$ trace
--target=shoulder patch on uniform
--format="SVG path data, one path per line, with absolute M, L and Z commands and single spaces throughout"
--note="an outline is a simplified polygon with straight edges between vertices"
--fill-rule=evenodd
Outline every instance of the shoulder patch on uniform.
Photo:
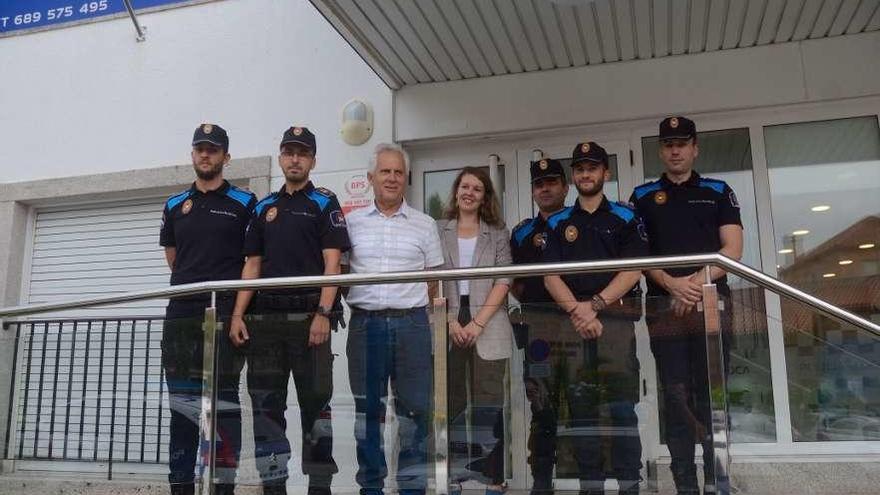
M 260 215 L 264 209 L 277 201 L 278 197 L 277 193 L 273 193 L 263 199 L 256 204 L 255 209 L 256 216 Z
M 720 194 L 723 194 L 726 184 L 724 181 L 720 180 L 705 178 L 700 178 L 699 185 L 700 187 L 709 188 L 714 190 Z
M 247 208 L 252 199 L 255 199 L 255 195 L 253 193 L 239 189 L 235 186 L 231 186 L 227 189 L 226 194 L 227 196 L 241 204 L 243 207 Z
M 326 189 L 322 188 L 315 188 L 307 193 L 307 196 L 313 201 L 318 204 L 319 208 L 322 212 L 326 209 L 330 202 L 330 198 L 334 196 L 333 193 Z
M 551 229 L 555 229 L 559 222 L 566 220 L 572 215 L 573 207 L 569 206 L 558 212 L 548 218 L 548 225 Z
M 519 223 L 513 230 L 513 237 L 517 245 L 522 245 L 523 241 L 533 232 L 535 223 L 535 217 L 530 219 L 526 219 Z
M 610 203 L 610 209 L 612 213 L 620 218 L 625 222 L 628 223 L 635 218 L 635 214 L 631 208 L 625 203 L 619 202 Z
M 185 191 L 176 195 L 170 197 L 166 202 L 166 208 L 170 211 L 179 204 L 187 199 L 193 192 L 189 189 Z
M 640 199 L 646 195 L 654 191 L 661 189 L 661 185 L 659 181 L 654 181 L 636 187 L 634 190 L 634 194 L 636 197 L 636 199 Z

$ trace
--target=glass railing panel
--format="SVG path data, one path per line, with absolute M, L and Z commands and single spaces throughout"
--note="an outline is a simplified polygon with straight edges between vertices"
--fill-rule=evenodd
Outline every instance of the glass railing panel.
M 307 492 L 314 494 L 335 492 L 423 490 L 434 485 L 435 470 L 434 385 L 434 337 L 431 323 L 435 317 L 445 321 L 445 316 L 432 310 L 432 306 L 381 310 L 337 304 L 328 318 L 317 316 L 315 290 L 306 295 L 274 292 L 257 295 L 242 320 L 248 339 L 239 346 L 230 340 L 230 331 L 238 337 L 242 323 L 235 323 L 227 316 L 222 316 L 218 363 L 244 361 L 237 383 L 240 400 L 241 447 L 237 469 L 232 462 L 224 465 L 237 471 L 234 483 L 244 489 L 261 487 L 273 493 Z M 223 447 L 218 444 L 217 471 L 221 473 Z M 222 431 L 222 417 L 218 417 L 218 432 Z
M 880 440 L 880 336 L 828 317 L 798 302 L 782 299 L 781 304 L 782 321 L 774 321 L 782 327 L 785 346 L 786 365 L 788 372 L 792 438 L 796 442 L 873 441 Z M 852 302 L 847 309 L 873 322 L 880 322 L 880 313 L 876 302 L 878 294 L 858 283 L 854 283 L 848 287 L 841 287 L 841 298 L 845 294 Z
M 600 312 L 596 322 L 582 326 L 555 303 L 525 303 L 511 313 L 517 350 L 515 354 L 522 362 L 522 380 L 528 406 L 526 439 L 528 467 L 531 475 L 531 488 L 536 490 L 569 489 L 601 492 L 603 488 L 616 489 L 623 493 L 649 487 L 647 447 L 656 425 L 656 400 L 646 395 L 640 370 L 645 366 L 638 357 L 647 344 L 643 327 L 643 309 L 641 297 L 633 297 Z
M 655 396 L 643 389 L 646 415 L 656 414 L 657 443 L 647 454 L 648 462 L 656 466 L 652 480 L 658 490 L 674 490 L 684 493 L 723 488 L 726 469 L 717 470 L 714 454 L 726 456 L 729 436 L 728 389 L 729 364 L 732 360 L 733 315 L 728 295 L 722 292 L 719 299 L 718 323 L 713 332 L 706 329 L 706 299 L 687 304 L 668 296 L 650 296 L 645 298 L 644 328 L 651 359 L 646 359 L 642 371 L 645 384 L 655 384 Z
M 446 291 L 448 298 L 447 327 L 447 371 L 446 375 L 448 432 L 449 480 L 450 493 L 460 490 L 484 490 L 488 487 L 498 488 L 507 484 L 513 475 L 513 458 L 511 446 L 513 442 L 511 390 L 512 380 L 522 380 L 510 372 L 514 353 L 514 337 L 506 297 L 498 304 L 487 303 L 495 281 L 480 279 L 461 283 L 453 282 L 444 284 L 447 288 L 456 283 L 455 289 Z M 461 295 L 467 289 L 468 295 Z
M 731 440 L 732 444 L 753 443 L 772 443 L 777 440 L 770 345 L 768 335 L 768 324 L 765 307 L 765 290 L 740 280 L 731 284 L 729 297 L 721 297 L 725 304 L 722 314 L 726 314 L 729 330 L 727 341 L 729 348 L 726 365 L 727 397 L 730 418 Z
M 734 299 L 734 313 L 753 314 L 756 322 L 764 321 L 768 333 L 781 353 L 774 355 L 772 373 L 778 382 L 786 383 L 785 391 L 775 390 L 782 411 L 752 411 L 747 424 L 753 430 L 762 426 L 777 429 L 777 444 L 733 445 L 732 453 L 731 484 L 741 493 L 771 493 L 797 476 L 800 491 L 812 493 L 873 493 L 877 489 L 865 469 L 876 456 L 880 430 L 880 355 L 874 350 L 880 348 L 880 335 L 827 316 L 809 306 L 762 289 L 755 289 L 756 297 Z M 836 297 L 868 302 L 866 306 L 852 305 L 846 309 L 870 321 L 878 321 L 875 302 L 877 293 L 862 285 L 847 287 Z M 751 360 L 740 363 L 749 372 L 736 374 L 737 358 L 732 356 L 729 382 L 732 424 L 736 441 L 736 427 L 743 424 L 743 417 L 734 413 L 736 381 L 744 376 L 753 376 L 764 367 Z M 756 456 L 765 460 L 761 463 L 747 462 Z

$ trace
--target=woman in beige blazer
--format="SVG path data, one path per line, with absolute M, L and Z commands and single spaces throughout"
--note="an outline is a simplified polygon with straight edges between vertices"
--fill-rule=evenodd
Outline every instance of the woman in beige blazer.
M 443 282 L 444 293 L 449 303 L 449 332 L 448 383 L 450 427 L 449 442 L 451 493 L 460 491 L 460 482 L 469 479 L 485 482 L 487 495 L 498 494 L 504 491 L 504 461 L 505 457 L 504 430 L 505 376 L 508 358 L 512 355 L 512 329 L 505 304 L 511 280 L 504 278 Z M 488 175 L 481 169 L 466 166 L 454 181 L 448 207 L 438 224 L 444 255 L 444 268 L 458 268 L 507 265 L 511 263 L 508 229 L 504 226 L 498 199 Z M 468 441 L 468 429 L 472 437 Z

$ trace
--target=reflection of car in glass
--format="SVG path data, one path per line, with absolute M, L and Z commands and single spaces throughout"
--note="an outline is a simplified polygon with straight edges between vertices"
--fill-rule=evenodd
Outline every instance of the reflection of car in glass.
M 821 441 L 873 441 L 880 440 L 880 418 L 874 416 L 858 415 L 839 415 L 834 414 L 821 417 L 819 429 L 817 432 L 817 439 Z
M 488 455 L 497 441 L 495 430 L 498 417 L 499 409 L 494 407 L 473 407 L 464 410 L 450 421 L 448 433 L 450 446 L 451 469 L 462 469 L 472 471 L 481 471 L 480 463 L 484 457 Z M 472 419 L 469 439 L 467 424 L 468 414 L 472 414 Z
M 215 476 L 224 479 L 234 479 L 236 468 L 234 462 L 235 457 L 229 437 L 231 433 L 226 431 L 218 421 L 215 448 L 216 453 Z M 202 399 L 200 395 L 191 394 L 176 403 L 177 412 L 181 413 L 191 421 L 199 426 L 200 431 L 205 431 L 207 427 L 207 418 L 202 409 Z M 200 438 L 199 450 L 200 450 L 199 462 L 196 469 L 201 476 L 208 461 L 208 443 L 206 438 Z M 233 411 L 239 408 L 239 405 L 228 401 L 218 400 L 215 407 L 218 416 L 227 411 Z

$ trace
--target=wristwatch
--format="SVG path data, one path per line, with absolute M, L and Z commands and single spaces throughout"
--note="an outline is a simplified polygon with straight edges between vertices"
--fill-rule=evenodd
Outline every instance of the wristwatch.
M 332 313 L 332 309 L 320 305 L 316 307 L 315 313 L 316 315 L 320 315 L 328 318 L 330 317 Z
M 590 299 L 591 305 L 593 310 L 597 312 L 597 313 L 606 308 L 607 304 L 603 298 L 597 294 Z

